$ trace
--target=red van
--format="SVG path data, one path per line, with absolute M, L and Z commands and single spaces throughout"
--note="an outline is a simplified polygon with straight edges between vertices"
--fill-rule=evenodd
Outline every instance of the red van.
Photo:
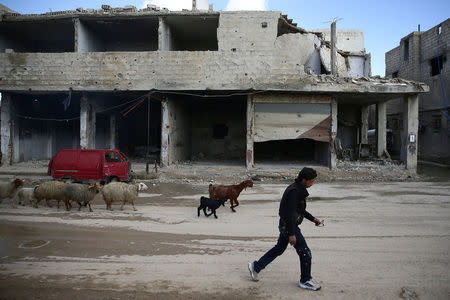
M 131 177 L 131 164 L 129 160 L 123 153 L 118 150 L 102 149 L 62 149 L 50 160 L 47 173 L 56 179 L 63 178 L 68 178 L 78 180 L 99 180 L 109 182 L 114 180 L 129 181 Z

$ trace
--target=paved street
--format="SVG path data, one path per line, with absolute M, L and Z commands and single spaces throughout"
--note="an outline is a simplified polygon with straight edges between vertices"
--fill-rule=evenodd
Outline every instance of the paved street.
M 95 199 L 92 214 L 84 206 L 80 212 L 75 209 L 69 212 L 47 207 L 43 202 L 38 209 L 27 206 L 13 209 L 7 199 L 0 206 L 0 296 L 7 299 L 28 299 L 32 296 L 47 299 L 61 299 L 62 296 L 77 299 L 106 298 L 110 299 L 141 298 L 177 299 L 181 297 L 195 299 L 296 299 L 300 298 L 323 299 L 343 299 L 360 298 L 398 299 L 403 287 L 415 292 L 421 299 L 444 299 L 450 296 L 449 254 L 450 244 L 450 182 L 356 183 L 318 183 L 309 190 L 311 195 L 307 210 L 319 218 L 325 220 L 325 227 L 316 227 L 307 220 L 301 227 L 313 255 L 312 275 L 324 287 L 318 293 L 298 289 L 299 265 L 296 253 L 289 245 L 286 253 L 261 272 L 259 282 L 250 281 L 246 263 L 258 258 L 276 243 L 279 199 L 286 185 L 257 182 L 253 188 L 243 191 L 239 199 L 241 204 L 233 214 L 229 208 L 229 203 L 217 210 L 218 219 L 197 215 L 200 195 L 207 195 L 207 184 L 154 183 L 139 199 L 136 213 L 129 205 L 121 212 L 119 204 L 113 205 L 114 211 L 106 211 L 102 197 Z

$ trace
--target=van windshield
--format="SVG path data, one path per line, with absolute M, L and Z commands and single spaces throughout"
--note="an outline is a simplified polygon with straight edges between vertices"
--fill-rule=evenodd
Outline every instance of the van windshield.
M 105 155 L 105 161 L 108 162 L 122 162 L 122 158 L 117 154 L 119 153 L 113 152 L 106 152 Z

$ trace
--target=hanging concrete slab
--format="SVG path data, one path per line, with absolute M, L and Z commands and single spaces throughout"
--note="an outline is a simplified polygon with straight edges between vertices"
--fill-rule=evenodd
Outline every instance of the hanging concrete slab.
M 320 52 L 320 56 L 322 64 L 327 72 L 331 72 L 331 51 L 329 48 L 325 47 L 321 47 Z M 348 75 L 346 60 L 343 56 L 338 53 L 337 55 L 338 65 L 338 75 L 343 77 L 347 77 Z
M 254 142 L 262 142 L 272 140 L 279 140 L 307 138 L 322 142 L 328 142 L 330 138 L 331 110 L 329 103 L 255 103 L 255 113 L 254 126 L 255 130 L 254 137 Z

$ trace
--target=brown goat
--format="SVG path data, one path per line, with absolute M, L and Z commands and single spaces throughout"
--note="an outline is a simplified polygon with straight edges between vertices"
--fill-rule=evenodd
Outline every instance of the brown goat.
M 209 197 L 216 200 L 223 199 L 223 198 L 230 199 L 231 209 L 234 213 L 235 211 L 234 207 L 238 207 L 239 203 L 237 199 L 243 189 L 249 187 L 253 186 L 253 180 L 246 180 L 237 185 L 215 185 L 209 184 Z

